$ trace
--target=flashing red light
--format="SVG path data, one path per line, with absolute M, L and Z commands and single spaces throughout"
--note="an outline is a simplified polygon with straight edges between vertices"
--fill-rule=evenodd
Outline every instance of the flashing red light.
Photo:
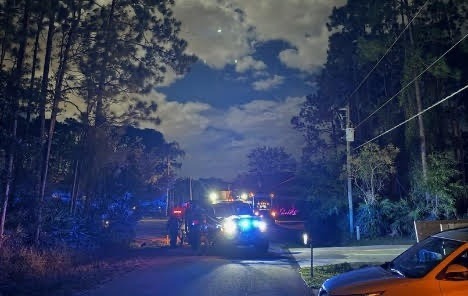
M 177 207 L 173 209 L 172 212 L 173 215 L 180 218 L 181 217 L 184 215 L 184 209 L 180 207 Z
M 276 217 L 276 214 L 278 214 L 274 211 L 271 212 L 272 217 Z

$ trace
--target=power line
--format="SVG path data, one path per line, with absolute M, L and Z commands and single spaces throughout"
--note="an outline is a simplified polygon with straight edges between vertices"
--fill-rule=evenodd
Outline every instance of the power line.
M 444 57 L 460 43 L 468 37 L 468 33 L 467 33 L 457 42 L 453 45 L 443 54 L 433 62 L 420 73 L 412 80 L 402 88 L 394 95 L 385 102 L 368 116 L 356 125 L 355 128 L 356 129 L 360 126 L 366 121 L 379 111 L 391 101 L 400 94 L 426 72 Z
M 362 144 L 355 148 L 353 149 L 356 150 L 365 145 L 377 139 L 386 134 L 403 125 L 431 109 L 436 106 L 446 101 L 456 95 L 460 93 L 468 88 L 468 84 L 463 87 L 446 97 L 435 103 L 429 107 L 416 114 L 404 121 L 395 126 L 388 130 Z
M 347 100 L 349 100 L 362 86 L 365 82 L 370 76 L 380 63 L 387 55 L 391 50 L 404 33 L 409 27 L 429 1 L 430 0 L 426 0 L 426 1 L 420 8 L 411 20 L 400 33 L 398 36 L 384 54 L 373 67 L 367 74 L 359 84 L 348 97 Z

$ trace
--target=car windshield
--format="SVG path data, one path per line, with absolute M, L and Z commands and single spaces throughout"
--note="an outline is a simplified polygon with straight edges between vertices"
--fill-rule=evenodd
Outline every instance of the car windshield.
M 414 278 L 420 278 L 424 276 L 440 263 L 443 259 L 449 255 L 463 244 L 462 242 L 436 237 L 430 237 L 413 246 L 396 258 L 389 264 L 389 268 L 407 277 Z
M 251 206 L 245 203 L 219 203 L 221 204 L 217 204 L 213 205 L 214 213 L 216 217 L 227 217 L 233 215 L 248 215 L 252 214 L 252 211 Z

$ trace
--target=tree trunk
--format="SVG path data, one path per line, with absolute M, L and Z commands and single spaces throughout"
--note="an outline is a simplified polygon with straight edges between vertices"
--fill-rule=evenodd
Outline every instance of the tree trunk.
M 6 219 L 8 202 L 12 190 L 14 166 L 17 142 L 17 131 L 19 107 L 19 92 L 21 79 L 23 72 L 23 67 L 25 54 L 25 50 L 27 45 L 27 34 L 29 23 L 29 16 L 30 0 L 26 0 L 24 7 L 20 37 L 20 42 L 16 62 L 16 66 L 7 84 L 6 94 L 8 99 L 10 99 L 13 103 L 13 125 L 11 137 L 11 141 L 8 161 L 7 180 L 5 187 L 5 194 L 0 223 L 0 248 L 2 243 L 4 234 L 4 228 Z
M 30 86 L 29 86 L 31 94 L 34 92 L 35 86 L 34 87 L 36 69 L 38 60 L 38 53 L 39 47 L 40 35 L 42 31 L 44 18 L 44 13 L 41 13 L 41 15 L 38 22 L 37 29 L 35 37 L 34 48 L 32 60 L 31 73 L 30 82 Z M 31 115 L 32 103 L 33 99 L 32 95 L 29 96 L 26 112 L 26 118 L 27 126 L 29 129 L 29 124 Z
M 13 15 L 13 11 L 12 6 L 14 6 L 14 1 L 8 0 L 7 0 L 5 4 L 5 8 L 4 9 L 6 13 L 5 14 L 5 18 L 3 24 L 3 30 L 5 30 L 5 34 L 2 37 L 0 52 L 0 69 L 3 69 L 4 67 L 5 56 L 7 51 L 8 35 L 8 29 L 11 29 L 10 22 L 11 22 L 11 18 Z
M 78 160 L 76 160 L 74 175 L 73 184 L 71 192 L 70 212 L 71 215 L 74 215 L 76 203 L 76 197 L 78 189 L 78 177 L 79 165 L 80 161 Z
M 52 52 L 53 38 L 55 33 L 55 29 L 54 25 L 56 12 L 51 8 L 49 15 L 48 32 L 46 46 L 42 81 L 41 82 L 41 89 L 39 97 L 39 110 L 40 132 L 39 138 L 40 138 L 38 162 L 37 163 L 38 168 L 37 169 L 36 188 L 35 190 L 38 197 L 36 224 L 36 231 L 34 237 L 34 241 L 37 245 L 39 241 L 40 226 L 42 219 L 42 205 L 43 201 L 41 197 L 41 192 L 44 175 L 44 162 L 43 160 L 46 142 L 45 132 L 45 115 L 46 101 L 48 92 L 49 76 L 50 67 L 52 56 Z
M 13 141 L 10 149 L 8 161 L 7 181 L 5 187 L 5 195 L 3 203 L 0 224 L 0 249 L 2 248 L 4 237 L 4 230 L 6 219 L 7 210 L 11 188 L 13 182 L 14 158 L 15 152 L 14 154 L 16 143 L 15 145 L 17 133 L 17 119 L 15 118 L 13 126 L 13 133 L 12 135 Z
M 53 103 L 52 106 L 50 123 L 47 141 L 47 147 L 44 165 L 44 172 L 41 186 L 39 210 L 41 214 L 39 217 L 36 233 L 36 244 L 38 242 L 42 225 L 42 211 L 47 178 L 53 138 L 58 112 L 58 106 L 62 96 L 62 91 L 63 81 L 67 68 L 69 59 L 69 55 L 72 43 L 74 42 L 73 35 L 79 22 L 81 15 L 81 4 L 77 8 L 74 12 L 74 17 L 65 41 L 65 47 L 62 53 L 58 70 L 54 93 Z M 76 15 L 77 11 L 79 15 Z
M 107 53 L 111 44 L 108 33 L 113 23 L 114 12 L 116 3 L 116 1 L 112 0 L 111 7 L 107 21 L 104 29 L 106 33 L 104 37 L 105 41 L 105 47 L 104 52 L 103 63 L 101 67 L 101 73 L 98 84 L 97 100 L 96 109 L 96 115 L 95 126 L 100 127 L 105 121 L 103 106 L 104 94 L 105 88 L 106 72 L 108 61 L 108 55 Z
M 419 137 L 420 151 L 423 179 L 424 183 L 428 182 L 427 181 L 427 162 L 426 141 L 425 130 L 424 125 L 423 116 L 422 114 L 418 116 Z M 418 114 L 423 111 L 419 79 L 415 79 L 414 83 L 415 97 L 417 109 Z M 415 43 L 413 35 L 412 24 L 410 24 L 408 30 L 409 28 L 409 35 L 411 47 L 415 50 Z M 411 19 L 409 12 L 408 0 L 404 0 L 407 8 L 406 13 L 407 11 L 407 20 Z M 428 203 L 430 198 L 429 194 L 427 191 L 425 194 L 426 199 L 426 203 Z M 417 72 L 415 76 L 418 74 Z

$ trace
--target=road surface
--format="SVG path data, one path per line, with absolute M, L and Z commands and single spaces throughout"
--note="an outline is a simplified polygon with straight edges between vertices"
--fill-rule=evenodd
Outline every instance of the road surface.
M 165 220 L 157 219 L 144 219 L 137 225 L 137 245 L 152 251 L 143 260 L 142 267 L 130 273 L 120 275 L 108 282 L 94 289 L 78 294 L 82 296 L 128 295 L 167 295 L 171 296 L 202 295 L 207 296 L 224 295 L 228 296 L 263 295 L 273 296 L 278 295 L 312 295 L 312 290 L 306 286 L 299 273 L 299 268 L 310 266 L 310 248 L 291 248 L 287 250 L 280 248 L 283 243 L 300 240 L 300 231 L 272 226 L 273 242 L 267 255 L 259 255 L 250 249 L 239 249 L 227 256 L 213 253 L 202 256 L 196 256 L 188 246 L 175 249 L 166 248 L 165 229 Z M 314 248 L 314 266 L 347 262 L 364 262 L 368 263 L 389 261 L 409 247 L 408 245 L 393 245 L 391 246 L 341 247 L 331 248 Z
M 251 295 L 255 296 L 296 295 L 311 295 L 311 290 L 306 286 L 299 273 L 298 266 L 287 250 L 282 250 L 277 243 L 272 245 L 267 255 L 260 255 L 250 249 L 238 249 L 229 255 L 209 254 L 205 256 L 196 256 L 188 246 L 175 249 L 162 248 L 160 253 L 151 259 L 150 265 L 119 277 L 102 285 L 98 288 L 79 294 L 88 296 L 121 295 L 161 295 L 176 296 L 195 295 L 214 296 L 218 295 L 233 296 L 240 296 Z M 139 224 L 139 243 L 149 246 L 161 243 L 160 232 L 163 227 L 160 220 L 149 219 Z

